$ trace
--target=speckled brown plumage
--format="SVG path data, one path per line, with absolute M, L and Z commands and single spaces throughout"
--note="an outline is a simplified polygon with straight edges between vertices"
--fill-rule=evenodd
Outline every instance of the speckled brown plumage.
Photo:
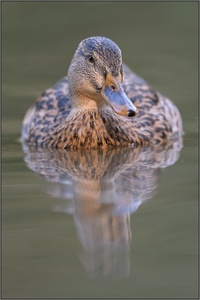
M 75 54 L 69 69 L 68 75 L 51 88 L 46 90 L 37 100 L 35 104 L 29 109 L 24 119 L 21 138 L 23 142 L 36 145 L 57 148 L 67 148 L 71 149 L 82 148 L 105 148 L 122 147 L 126 146 L 131 147 L 139 145 L 166 143 L 169 140 L 173 139 L 182 134 L 182 123 L 180 113 L 174 104 L 168 99 L 159 93 L 142 79 L 130 71 L 129 68 L 122 64 L 120 50 L 117 45 L 107 38 L 101 37 L 92 37 L 81 42 Z M 109 103 L 107 96 L 112 97 L 117 96 L 118 89 L 121 96 L 122 88 L 134 106 L 128 104 L 126 113 L 120 106 L 119 113 L 116 111 L 119 107 L 118 103 L 113 105 Z M 105 87 L 105 81 L 110 89 L 107 95 L 103 90 Z M 129 112 L 131 112 L 132 116 L 121 115 Z M 110 73 L 111 83 L 107 79 Z M 115 79 L 118 80 L 115 86 Z M 134 111 L 135 106 L 138 112 Z

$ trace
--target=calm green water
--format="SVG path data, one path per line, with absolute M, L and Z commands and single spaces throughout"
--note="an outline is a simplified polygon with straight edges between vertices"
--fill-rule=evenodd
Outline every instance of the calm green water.
M 3 298 L 85 298 L 121 298 L 197 298 L 197 188 L 197 106 L 197 3 L 55 3 L 38 3 L 3 3 L 3 104 L 2 169 L 3 173 L 2 206 L 3 228 L 2 243 L 2 294 Z M 22 119 L 27 109 L 41 92 L 66 74 L 71 59 L 78 44 L 82 39 L 94 35 L 104 35 L 114 40 L 122 50 L 124 60 L 133 70 L 174 101 L 182 114 L 185 134 L 181 151 L 175 149 L 155 156 L 152 151 L 145 155 L 156 160 L 152 163 L 145 164 L 140 153 L 91 153 L 91 164 L 96 164 L 96 178 L 92 178 L 90 166 L 85 163 L 86 154 L 65 155 L 44 153 L 24 153 L 19 142 Z M 139 162 L 132 166 L 135 155 Z M 74 169 L 73 161 L 81 161 Z M 157 159 L 160 163 L 155 167 Z M 82 170 L 77 169 L 81 164 Z M 136 177 L 137 170 L 140 176 Z

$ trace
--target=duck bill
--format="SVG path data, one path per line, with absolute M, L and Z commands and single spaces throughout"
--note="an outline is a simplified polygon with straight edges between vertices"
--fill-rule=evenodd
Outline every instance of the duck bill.
M 115 77 L 108 73 L 106 79 L 105 83 L 102 89 L 101 93 L 103 97 L 107 104 L 111 106 L 114 111 L 118 114 L 124 116 L 132 117 L 133 116 L 137 113 L 137 109 L 136 108 L 123 90 L 121 82 L 121 75 Z

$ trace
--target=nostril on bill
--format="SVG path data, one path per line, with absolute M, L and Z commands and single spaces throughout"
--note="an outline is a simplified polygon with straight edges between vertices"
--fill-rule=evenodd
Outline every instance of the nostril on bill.
M 110 87 L 113 92 L 116 88 L 115 85 L 111 84 Z

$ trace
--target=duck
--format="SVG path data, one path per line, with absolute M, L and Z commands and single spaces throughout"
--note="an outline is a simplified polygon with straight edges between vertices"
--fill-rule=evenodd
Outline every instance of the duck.
M 31 146 L 64 149 L 94 149 L 130 147 L 165 144 L 172 140 L 176 139 L 182 135 L 182 121 L 180 112 L 174 103 L 165 96 L 160 93 L 143 79 L 137 75 L 122 62 L 122 54 L 120 49 L 117 44 L 110 39 L 102 36 L 96 36 L 87 38 L 80 42 L 69 67 L 67 75 L 61 79 L 54 85 L 43 92 L 29 109 L 25 115 L 22 126 L 21 135 L 21 142 Z

